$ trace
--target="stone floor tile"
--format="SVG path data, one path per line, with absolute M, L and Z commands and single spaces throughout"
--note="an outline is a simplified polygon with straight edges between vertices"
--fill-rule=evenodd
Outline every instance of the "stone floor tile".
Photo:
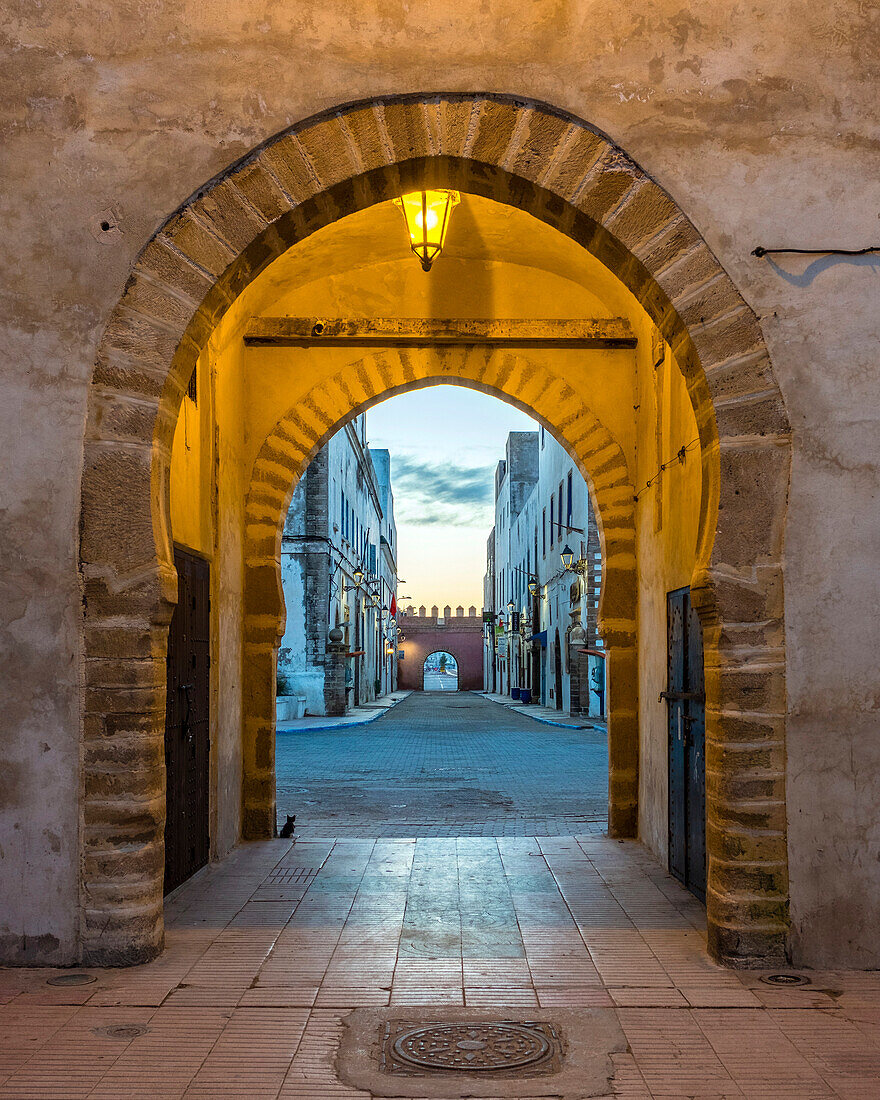
M 631 1048 L 615 1057 L 614 1095 L 637 1100 L 826 1100 L 880 1100 L 880 974 L 812 972 L 812 985 L 798 989 L 767 986 L 756 973 L 724 971 L 707 957 L 704 909 L 636 842 L 610 840 L 581 821 L 574 837 L 557 829 L 564 817 L 486 810 L 486 803 L 429 827 L 427 816 L 409 837 L 365 830 L 243 845 L 224 864 L 205 869 L 168 899 L 167 952 L 148 966 L 96 972 L 95 984 L 67 989 L 45 985 L 54 971 L 0 971 L 0 1099 L 210 1100 L 314 1100 L 363 1095 L 338 1083 L 332 1066 L 343 1018 L 355 1006 L 486 1008 L 508 1015 L 555 1009 L 616 1007 Z M 417 755 L 406 764 L 414 784 L 434 774 L 447 785 L 493 742 L 465 727 L 450 729 L 434 745 L 426 725 L 407 748 Z M 134 1038 L 110 1038 L 100 1027 L 129 1020 L 150 1029 Z M 534 796 L 506 764 L 520 810 Z M 574 742 L 552 748 L 556 768 L 584 747 Z M 522 835 L 524 821 L 542 824 L 543 834 Z

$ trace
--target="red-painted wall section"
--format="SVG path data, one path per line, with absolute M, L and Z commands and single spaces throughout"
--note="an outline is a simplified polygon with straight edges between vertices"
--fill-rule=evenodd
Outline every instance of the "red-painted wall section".
M 398 621 L 403 638 L 398 647 L 403 656 L 398 662 L 398 689 L 423 691 L 424 660 L 430 653 L 444 650 L 454 656 L 458 664 L 459 690 L 483 690 L 483 625 L 481 615 L 456 615 L 441 618 L 425 615 L 401 615 Z

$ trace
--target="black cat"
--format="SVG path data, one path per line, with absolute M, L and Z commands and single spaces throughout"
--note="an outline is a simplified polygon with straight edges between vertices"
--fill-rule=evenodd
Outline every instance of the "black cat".
M 288 815 L 286 817 L 286 822 L 280 830 L 278 834 L 279 838 L 290 838 L 293 836 L 295 825 L 296 815 Z

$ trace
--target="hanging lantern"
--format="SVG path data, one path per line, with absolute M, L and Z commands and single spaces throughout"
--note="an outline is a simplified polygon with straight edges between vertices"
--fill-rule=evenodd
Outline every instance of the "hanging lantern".
M 574 553 L 567 544 L 561 552 L 561 558 L 563 566 L 566 571 L 571 570 L 574 559 Z
M 362 584 L 365 575 L 363 570 L 359 567 L 353 571 L 353 578 L 357 587 L 358 587 Z
M 529 593 L 533 598 L 537 595 L 538 589 L 538 583 L 536 579 L 531 579 L 528 584 L 528 589 Z
M 460 201 L 460 192 L 448 190 L 431 190 L 407 194 L 393 201 L 403 212 L 412 250 L 418 258 L 424 271 L 428 272 L 444 245 L 452 210 Z

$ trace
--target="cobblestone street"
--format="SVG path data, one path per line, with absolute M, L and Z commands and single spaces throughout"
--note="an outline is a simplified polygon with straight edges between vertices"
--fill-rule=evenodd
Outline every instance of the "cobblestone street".
M 282 823 L 286 814 L 296 814 L 298 836 L 558 836 L 603 830 L 607 811 L 607 748 L 605 731 L 598 724 L 575 730 L 541 723 L 473 693 L 414 693 L 376 721 L 351 728 L 279 733 L 276 748 L 278 816 Z

